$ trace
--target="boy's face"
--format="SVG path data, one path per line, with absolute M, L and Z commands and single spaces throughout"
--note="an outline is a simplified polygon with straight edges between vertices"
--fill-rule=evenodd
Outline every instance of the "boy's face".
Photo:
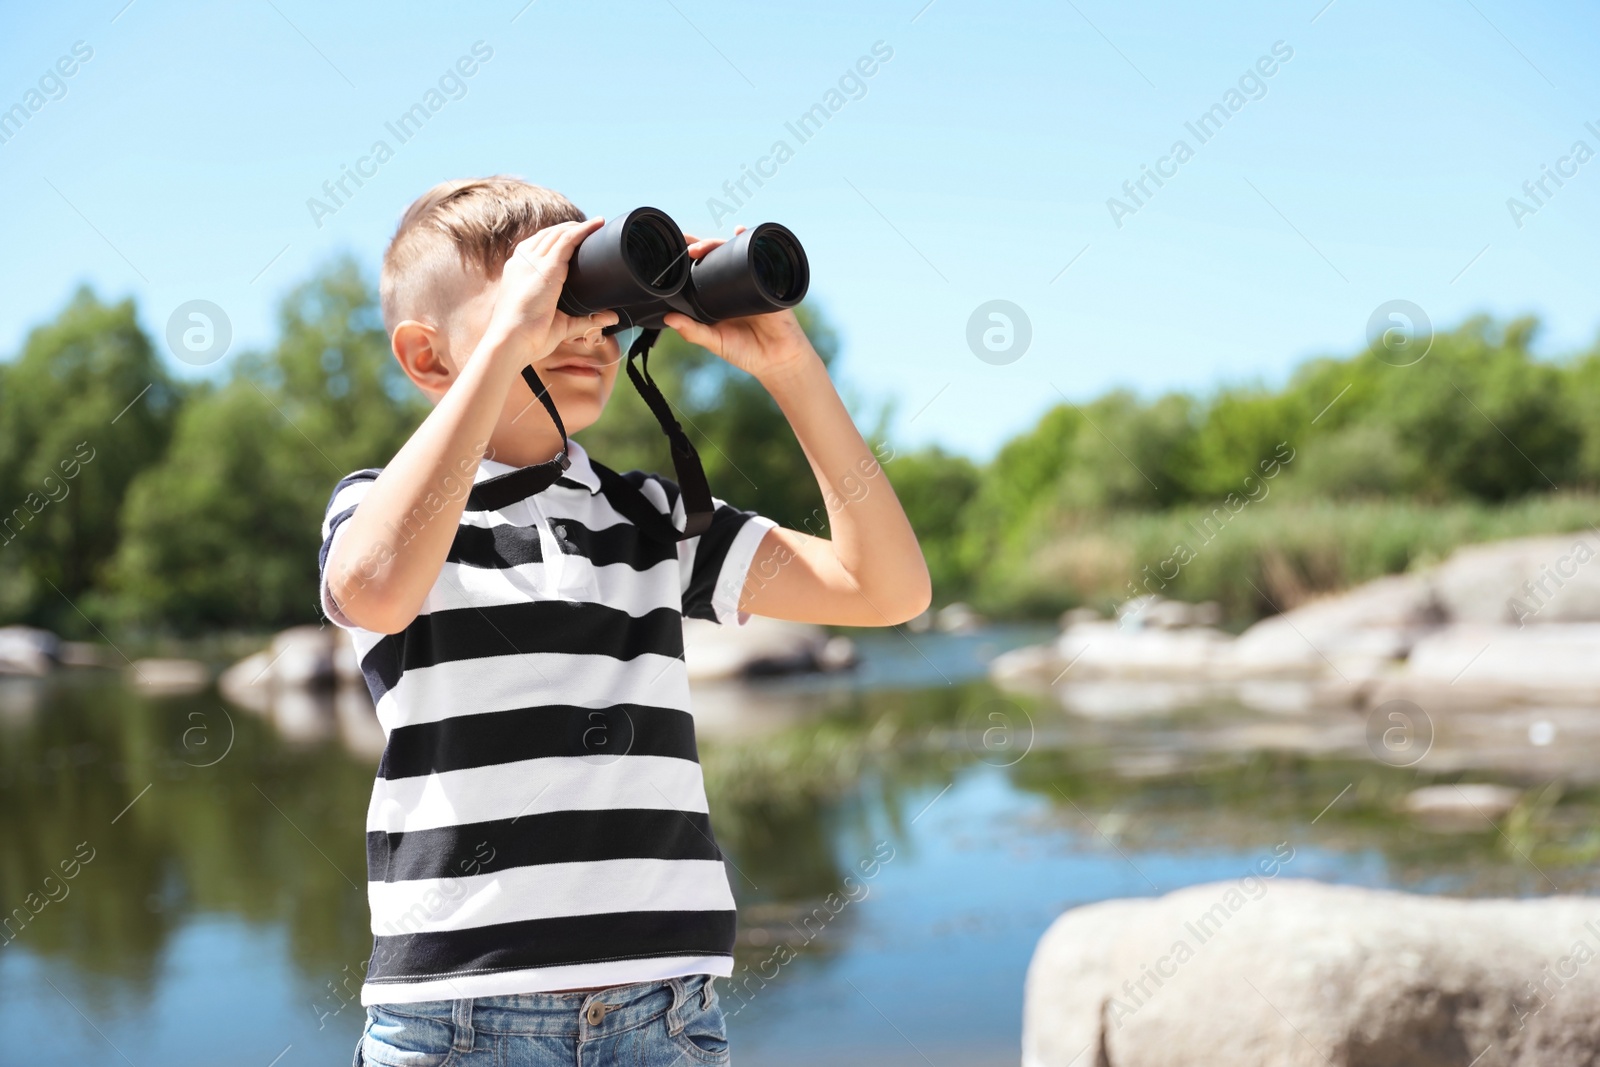
M 616 337 L 600 337 L 597 332 L 592 338 L 563 342 L 555 351 L 532 364 L 551 395 L 570 436 L 596 423 L 614 387 L 621 355 Z M 509 391 L 491 442 L 492 456 L 517 465 L 531 462 L 529 449 L 544 459 L 560 441 L 544 407 L 520 380 Z M 490 322 L 499 284 L 499 279 L 466 286 L 463 299 L 450 314 L 444 334 L 447 350 L 444 357 L 458 375 L 476 350 Z

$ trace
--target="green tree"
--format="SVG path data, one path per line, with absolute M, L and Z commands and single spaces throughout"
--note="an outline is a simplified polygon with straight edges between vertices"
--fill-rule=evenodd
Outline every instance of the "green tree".
M 1005 444 L 990 464 L 973 507 L 982 514 L 973 524 L 974 536 L 985 539 L 1018 529 L 1041 504 L 1042 499 L 1076 460 L 1075 451 L 1079 431 L 1087 427 L 1078 409 L 1063 405 L 1048 410 L 1034 428 Z
M 312 619 L 316 610 L 314 566 L 318 520 L 317 482 L 330 487 L 334 476 L 313 451 L 314 467 L 303 469 L 305 448 L 255 381 L 239 379 L 194 398 L 181 415 L 168 460 L 145 474 L 130 492 L 125 517 L 127 533 L 118 562 L 119 587 L 130 619 L 190 633 L 205 625 L 270 626 Z
M 1040 501 L 1089 512 L 1167 507 L 1192 495 L 1196 466 L 1195 401 L 1180 394 L 1170 394 L 1145 404 L 1126 391 L 1117 391 L 1080 407 L 1082 418 L 1072 450 L 1073 462 L 1057 473 L 1054 492 L 1045 492 Z
M 1261 388 L 1227 389 L 1216 395 L 1205 408 L 1196 433 L 1193 460 L 1186 479 L 1192 500 L 1224 499 L 1229 493 L 1242 493 L 1245 477 L 1261 477 L 1263 461 L 1270 461 L 1281 443 L 1295 449 L 1297 440 L 1303 442 L 1310 431 L 1309 422 L 1316 412 L 1304 412 L 1294 392 L 1274 393 Z
M 1600 410 L 1600 342 L 1566 368 L 1564 388 L 1578 422 L 1582 439 L 1580 445 L 1575 478 L 1582 486 L 1592 490 L 1600 486 L 1600 417 L 1595 416 Z
M 385 464 L 406 440 L 428 410 L 427 402 L 401 371 L 391 352 L 375 291 L 354 261 L 345 257 L 330 264 L 287 296 L 279 309 L 279 341 L 269 353 L 242 361 L 238 375 L 257 383 L 278 410 L 284 424 L 300 441 L 300 457 L 307 479 L 320 488 L 319 512 L 335 480 L 354 469 Z
M 128 618 L 188 632 L 206 626 L 264 627 L 303 622 L 317 615 L 316 558 L 320 523 L 333 485 L 351 470 L 383 465 L 404 442 L 426 412 L 426 405 L 392 360 L 372 289 L 351 261 L 337 261 L 289 294 L 280 310 L 280 341 L 270 352 L 242 355 L 226 385 L 199 394 L 183 413 L 167 460 L 140 479 L 130 494 L 125 519 L 127 533 L 116 574 Z
M 963 557 L 961 539 L 965 520 L 983 479 L 980 468 L 972 461 L 934 446 L 890 457 L 883 467 L 916 532 L 929 568 L 936 602 L 948 602 L 968 595 L 971 575 Z
M 1516 320 L 1497 330 L 1488 319 L 1472 319 L 1453 333 L 1437 337 L 1425 360 L 1413 366 L 1388 370 L 1412 373 L 1403 378 L 1394 374 L 1376 415 L 1395 425 L 1400 441 L 1415 450 L 1423 463 L 1427 487 L 1437 496 L 1463 494 L 1494 502 L 1571 483 L 1578 470 L 1577 457 L 1582 435 L 1564 389 L 1561 368 L 1533 360 L 1528 349 L 1537 324 L 1531 319 Z
M 93 592 L 118 547 L 118 518 L 129 484 L 159 459 L 165 449 L 180 395 L 138 325 L 132 300 L 107 305 L 87 287 L 80 289 L 55 320 L 32 330 L 19 357 L 5 368 L 0 391 L 0 549 L 10 557 L 0 565 L 0 617 L 34 623 L 77 635 L 90 631 L 84 617 L 99 614 Z

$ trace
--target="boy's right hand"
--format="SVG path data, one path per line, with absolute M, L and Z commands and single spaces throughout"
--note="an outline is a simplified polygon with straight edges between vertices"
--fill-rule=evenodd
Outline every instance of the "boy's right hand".
M 503 269 L 485 341 L 513 352 L 518 365 L 542 360 L 564 342 L 581 338 L 599 344 L 602 329 L 619 321 L 616 312 L 606 311 L 578 317 L 568 316 L 556 306 L 567 276 L 569 261 L 582 240 L 603 226 L 603 217 L 582 222 L 567 222 L 547 227 L 519 243 Z

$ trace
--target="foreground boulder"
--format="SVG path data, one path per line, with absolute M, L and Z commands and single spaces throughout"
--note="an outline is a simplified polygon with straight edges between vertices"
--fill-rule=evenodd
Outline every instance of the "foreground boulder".
M 1422 1067 L 1512 1065 L 1551 1067 L 1596 1063 L 1600 1045 L 1600 900 L 1570 896 L 1528 900 L 1463 900 L 1253 876 L 1239 881 L 1189 887 L 1156 899 L 1119 899 L 1073 909 L 1057 919 L 1040 941 L 1029 969 L 1024 1000 L 1023 1067 L 1169 1067 L 1216 1064 L 1231 1067 Z M 1293 849 L 1280 845 L 1275 859 L 1264 860 L 1259 870 L 1276 873 L 1293 859 Z

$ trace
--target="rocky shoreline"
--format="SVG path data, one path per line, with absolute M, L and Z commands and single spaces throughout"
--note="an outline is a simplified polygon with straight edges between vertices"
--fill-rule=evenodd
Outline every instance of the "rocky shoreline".
M 1214 607 L 1147 598 L 1128 602 L 1116 620 L 1069 613 L 1055 642 L 1007 653 L 994 661 L 990 675 L 1000 686 L 1024 691 L 1057 690 L 1070 709 L 1074 685 L 1114 679 L 1148 684 L 1147 699 L 1172 703 L 1224 696 L 1271 711 L 1294 711 L 1320 707 L 1374 707 L 1399 698 L 1427 707 L 1600 704 L 1600 566 L 1590 566 L 1600 548 L 1600 534 L 1587 533 L 1513 540 L 1465 547 L 1437 566 L 1407 574 L 1387 576 L 1339 594 L 1318 598 L 1262 620 L 1235 637 L 1213 625 Z
M 377 759 L 385 744 L 349 634 L 332 626 L 302 626 L 278 633 L 267 648 L 248 656 L 222 672 L 217 682 L 220 693 L 234 704 L 271 718 L 285 736 L 313 742 L 337 732 L 349 749 Z M 736 731 L 749 716 L 742 711 L 750 701 L 726 694 L 724 684 L 790 674 L 842 672 L 854 667 L 857 653 L 848 638 L 830 636 L 819 627 L 752 618 L 745 627 L 725 627 L 700 620 L 684 621 L 685 656 L 691 682 L 697 686 L 696 717 L 706 727 Z

